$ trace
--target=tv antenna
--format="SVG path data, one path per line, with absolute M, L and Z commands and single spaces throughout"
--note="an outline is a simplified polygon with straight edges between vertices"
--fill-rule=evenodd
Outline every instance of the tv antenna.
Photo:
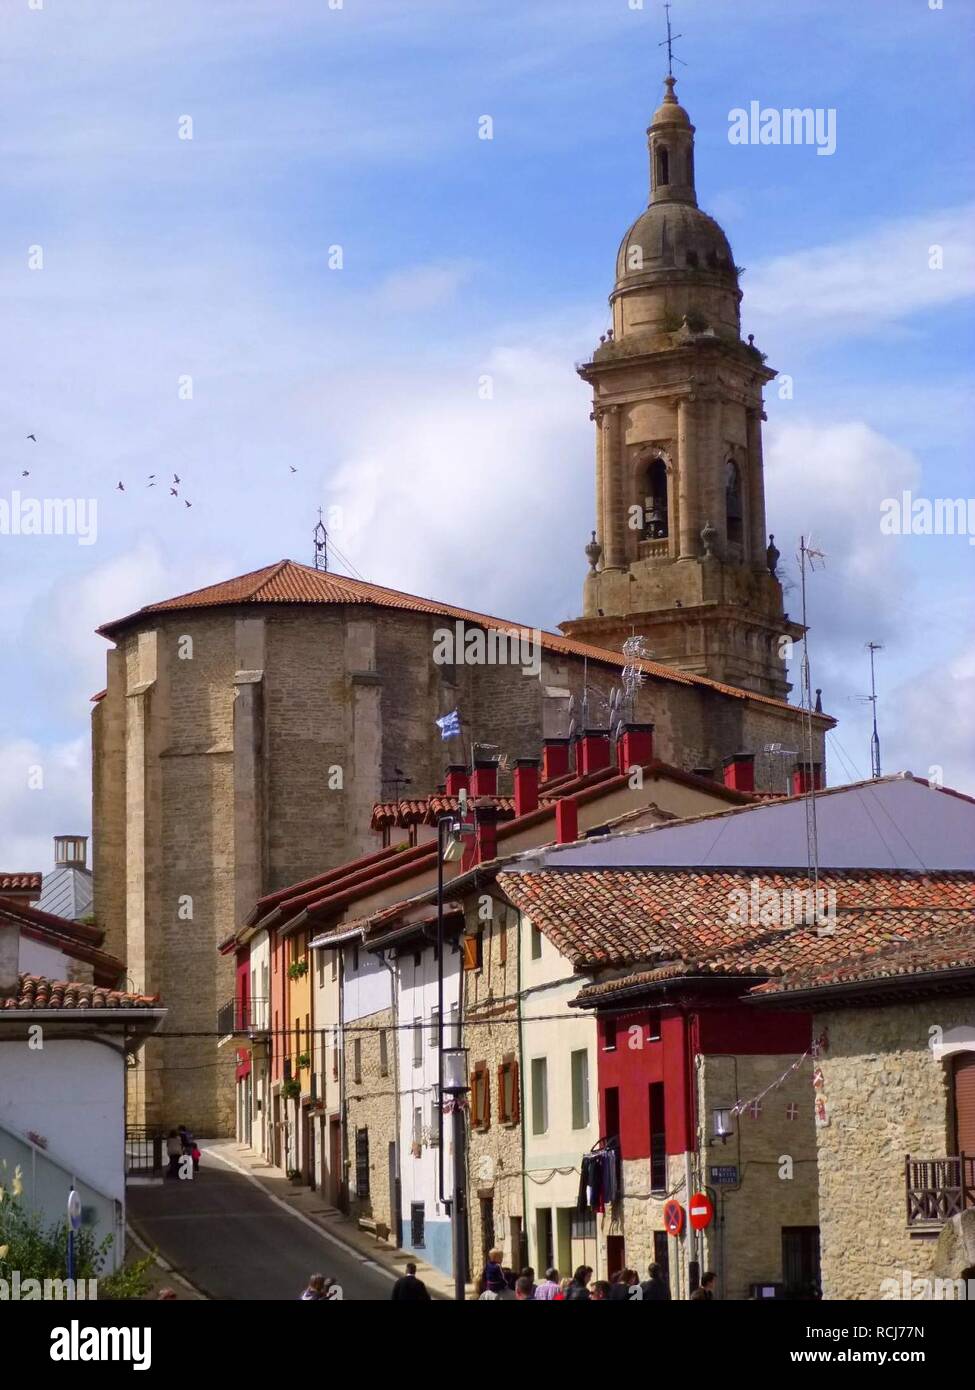
M 318 521 L 313 532 L 314 544 L 314 569 L 328 572 L 328 555 L 327 546 L 328 538 L 326 529 L 324 525 L 322 508 L 318 507 Z
M 672 46 L 674 39 L 683 38 L 683 34 L 672 35 L 670 14 L 671 4 L 667 2 L 664 7 L 666 12 L 667 39 L 659 43 L 657 47 L 666 47 L 668 55 L 668 75 L 673 77 L 673 64 L 675 60 L 682 65 L 686 66 L 685 62 L 674 55 Z
M 865 645 L 870 654 L 871 684 L 871 693 L 869 700 L 872 705 L 873 724 L 871 742 L 871 769 L 873 781 L 881 778 L 880 746 L 877 723 L 877 699 L 875 677 L 875 653 L 884 649 L 882 644 L 877 644 L 871 640 Z

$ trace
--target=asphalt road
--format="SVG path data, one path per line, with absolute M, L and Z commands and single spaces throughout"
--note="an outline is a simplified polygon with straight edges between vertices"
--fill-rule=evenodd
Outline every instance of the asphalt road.
M 255 1183 L 205 1154 L 199 1172 L 191 1181 L 169 1180 L 153 1186 L 131 1186 L 127 1192 L 128 1216 L 137 1233 L 201 1290 L 216 1300 L 298 1300 L 311 1272 L 334 1276 L 343 1288 L 344 1299 L 377 1301 L 390 1299 L 392 1280 L 379 1266 L 316 1230 L 276 1203 Z

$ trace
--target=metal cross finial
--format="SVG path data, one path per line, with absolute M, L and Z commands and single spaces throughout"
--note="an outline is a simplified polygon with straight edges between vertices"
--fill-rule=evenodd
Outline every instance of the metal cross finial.
M 322 508 L 319 506 L 318 513 L 319 519 L 314 531 L 314 566 L 315 570 L 328 571 L 327 539 L 327 532 L 324 525 Z
M 664 5 L 666 13 L 667 39 L 658 44 L 659 48 L 666 46 L 668 53 L 668 75 L 673 77 L 673 62 L 675 58 L 672 47 L 673 40 L 682 37 L 682 34 L 672 35 L 670 13 L 671 6 L 669 2 Z M 677 58 L 676 59 L 681 65 L 685 65 L 681 59 Z

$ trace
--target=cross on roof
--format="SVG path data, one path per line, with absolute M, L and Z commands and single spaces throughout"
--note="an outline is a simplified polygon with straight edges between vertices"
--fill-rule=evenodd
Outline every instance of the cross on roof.
M 664 7 L 666 12 L 667 38 L 659 43 L 658 46 L 662 47 L 666 46 L 668 54 L 668 75 L 673 77 L 673 63 L 675 56 L 672 48 L 673 40 L 682 37 L 682 34 L 672 35 L 671 26 L 670 11 L 671 7 L 670 3 L 666 3 Z M 680 58 L 675 59 L 682 65 L 686 65 Z

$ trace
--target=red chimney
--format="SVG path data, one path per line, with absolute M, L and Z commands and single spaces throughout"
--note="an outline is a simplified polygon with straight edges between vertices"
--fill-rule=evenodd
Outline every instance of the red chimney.
M 543 740 L 542 780 L 547 782 L 565 775 L 569 772 L 569 738 L 547 738 Z
M 576 800 L 572 797 L 567 797 L 559 800 L 556 804 L 556 841 L 561 844 L 570 843 L 578 839 L 578 809 Z
M 610 744 L 608 731 L 600 730 L 586 730 L 580 739 L 577 757 L 577 766 L 581 775 L 586 775 L 609 767 L 611 763 Z
M 465 764 L 453 764 L 448 766 L 446 776 L 446 795 L 451 796 L 457 796 L 460 790 L 469 788 L 469 775 Z
M 497 858 L 497 831 L 498 807 L 490 802 L 477 802 L 473 809 L 475 828 L 473 840 L 467 840 L 460 871 L 465 871 L 477 864 Z
M 742 792 L 751 793 L 755 791 L 754 774 L 754 754 L 744 753 L 737 753 L 723 760 L 723 768 L 724 786 Z
M 474 770 L 470 785 L 470 794 L 472 798 L 483 797 L 494 797 L 497 793 L 497 763 L 492 760 L 476 760 L 474 764 Z
M 822 786 L 822 767 L 820 763 L 800 763 L 795 766 L 792 776 L 792 795 L 802 795 L 810 790 L 810 766 L 812 770 L 811 784 L 814 790 L 820 790 Z
M 514 796 L 516 817 L 524 815 L 536 809 L 538 804 L 539 759 L 519 758 L 516 762 L 514 773 Z
M 654 725 L 650 723 L 635 723 L 629 722 L 624 724 L 617 740 L 617 761 L 618 769 L 622 774 L 635 766 L 643 766 L 653 761 L 653 735 Z

